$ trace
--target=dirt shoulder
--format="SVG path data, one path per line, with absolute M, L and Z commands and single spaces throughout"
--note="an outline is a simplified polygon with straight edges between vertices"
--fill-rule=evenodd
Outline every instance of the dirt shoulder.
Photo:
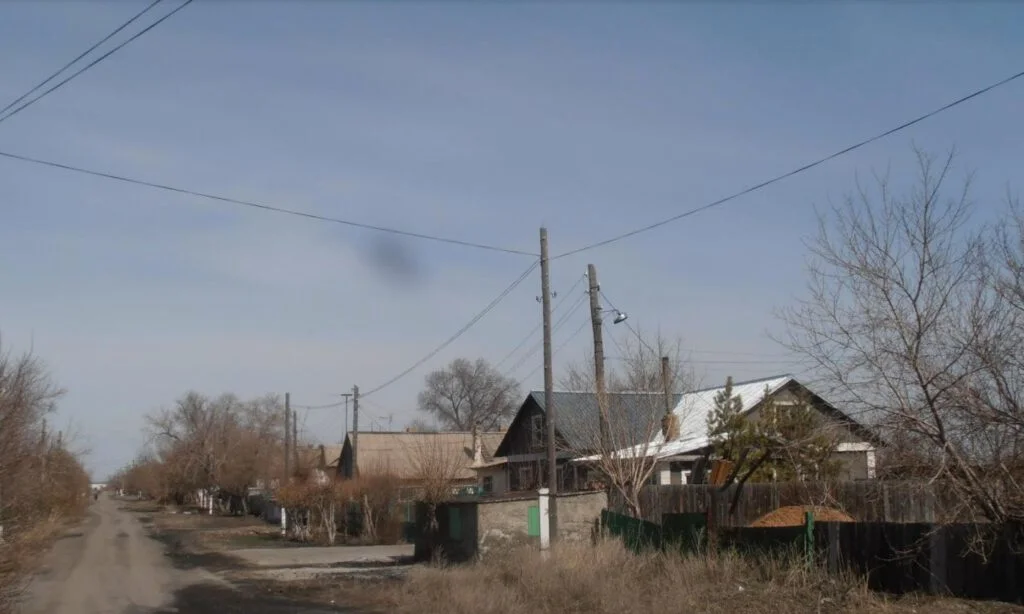
M 355 546 L 325 547 L 304 545 L 281 538 L 279 528 L 252 517 L 207 515 L 193 509 L 158 506 L 148 502 L 124 501 L 123 509 L 135 513 L 153 537 L 165 545 L 167 554 L 175 566 L 184 569 L 201 567 L 223 579 L 232 587 L 194 587 L 175 604 L 181 611 L 192 611 L 202 603 L 213 602 L 224 603 L 232 613 L 242 600 L 260 612 L 284 611 L 295 612 L 355 612 L 370 614 L 394 611 L 395 599 L 408 567 L 407 547 L 375 547 Z

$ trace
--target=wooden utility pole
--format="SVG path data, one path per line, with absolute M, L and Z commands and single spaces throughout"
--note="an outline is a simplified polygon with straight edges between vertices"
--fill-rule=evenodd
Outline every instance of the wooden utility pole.
M 345 399 L 344 420 L 344 430 L 342 440 L 343 444 L 344 440 L 348 435 L 348 424 L 349 400 L 353 395 L 353 393 L 343 393 L 339 395 Z
M 595 265 L 588 263 L 588 280 L 594 351 L 595 386 L 599 415 L 601 453 L 611 453 L 608 408 L 605 381 L 603 339 L 602 312 L 599 299 L 600 288 Z
M 665 413 L 667 415 L 672 414 L 673 409 L 671 399 L 670 370 L 669 357 L 664 355 L 661 359 L 661 377 L 664 397 Z
M 285 463 L 284 461 L 285 474 L 284 479 L 286 484 L 291 474 L 291 455 L 290 450 L 291 428 L 290 393 L 285 393 L 285 412 L 284 435 L 284 439 Z
M 297 434 L 297 411 L 292 411 L 292 443 L 293 465 L 295 471 L 298 471 L 300 467 L 299 457 L 299 450 Z
M 544 395 L 547 431 L 548 487 L 550 496 L 549 511 L 549 534 L 552 544 L 557 540 L 557 494 L 558 490 L 557 477 L 556 433 L 556 410 L 553 397 L 552 340 L 550 279 L 547 228 L 541 227 L 540 232 L 540 260 L 542 291 L 544 383 Z
M 353 386 L 352 399 L 353 397 L 353 425 L 352 448 L 352 477 L 358 476 L 358 458 L 357 454 L 358 448 L 358 434 L 359 430 L 358 423 L 359 397 L 359 390 L 358 386 Z

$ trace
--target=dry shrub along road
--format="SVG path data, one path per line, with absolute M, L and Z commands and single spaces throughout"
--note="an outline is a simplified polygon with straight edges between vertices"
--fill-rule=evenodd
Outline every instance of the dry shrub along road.
M 83 524 L 61 538 L 44 559 L 42 568 L 29 587 L 21 606 L 22 614 L 242 614 L 316 614 L 347 610 L 307 607 L 292 601 L 283 601 L 238 590 L 210 571 L 167 557 L 165 545 L 148 535 L 137 514 L 122 510 L 118 501 L 102 496 L 91 507 Z

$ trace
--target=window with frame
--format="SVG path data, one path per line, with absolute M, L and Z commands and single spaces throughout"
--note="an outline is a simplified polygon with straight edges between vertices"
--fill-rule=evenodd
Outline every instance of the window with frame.
M 493 493 L 493 483 L 494 481 L 493 476 L 485 476 L 482 481 L 482 489 L 485 494 L 489 494 Z
M 532 448 L 537 448 L 545 446 L 545 423 L 543 415 L 534 415 L 531 419 L 530 439 Z

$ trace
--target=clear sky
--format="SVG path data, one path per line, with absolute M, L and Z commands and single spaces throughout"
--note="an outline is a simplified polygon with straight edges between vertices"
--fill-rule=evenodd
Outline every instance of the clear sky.
M 0 150 L 358 221 L 535 251 L 542 223 L 557 253 L 682 212 L 846 146 L 1020 70 L 1024 55 L 1024 3 L 941 3 L 469 3 L 241 2 L 199 0 L 61 90 L 0 125 Z M 67 391 L 56 422 L 75 428 L 98 477 L 129 460 L 142 442 L 142 417 L 190 390 L 248 396 L 291 391 L 295 404 L 323 405 L 355 384 L 368 391 L 409 366 L 458 329 L 529 265 L 529 258 L 420 241 L 248 209 L 0 159 L 0 335 L 8 350 L 35 349 Z M 634 326 L 682 337 L 705 384 L 800 370 L 766 334 L 780 329 L 772 312 L 802 293 L 806 239 L 815 229 L 814 210 L 852 191 L 856 177 L 888 169 L 898 185 L 906 185 L 913 143 L 936 154 L 957 146 L 961 171 L 975 170 L 975 197 L 984 212 L 996 211 L 1007 188 L 1019 190 L 1024 152 L 1024 82 L 1015 82 L 888 139 L 715 209 L 613 245 L 554 262 L 552 288 L 566 294 L 591 262 L 598 266 L 603 290 Z M 8 2 L 0 7 L 0 107 L 112 30 L 143 5 L 129 2 Z M 399 428 L 415 415 L 416 394 L 427 372 L 459 356 L 501 359 L 540 321 L 537 272 L 479 324 L 426 365 L 365 401 L 362 424 Z M 556 367 L 586 357 L 591 339 L 581 308 L 555 333 Z M 343 431 L 341 410 L 302 411 L 304 434 L 322 442 L 338 441 Z M 513 373 L 533 389 L 542 385 L 539 351 Z

